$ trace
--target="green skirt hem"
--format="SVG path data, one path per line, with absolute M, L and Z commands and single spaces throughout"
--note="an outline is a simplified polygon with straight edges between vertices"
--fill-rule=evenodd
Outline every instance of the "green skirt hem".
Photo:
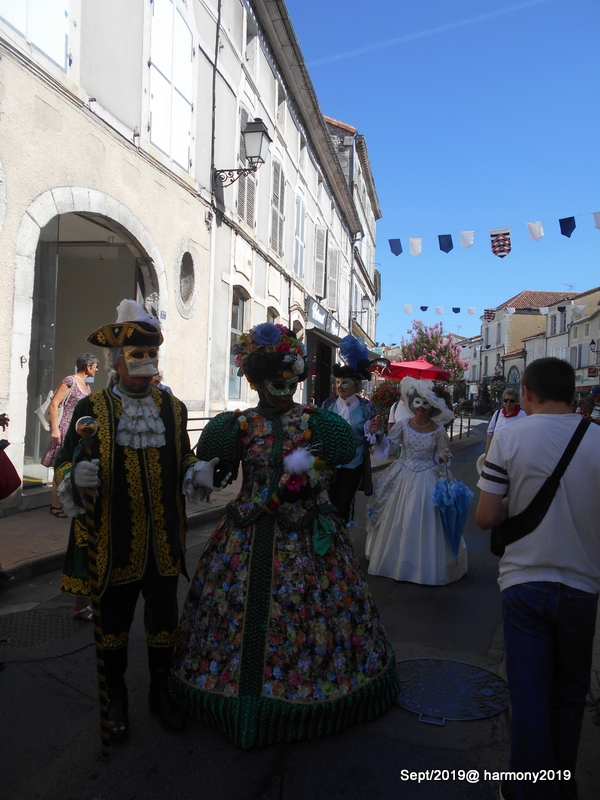
M 282 742 L 298 741 L 335 733 L 351 724 L 373 720 L 382 715 L 396 699 L 400 692 L 400 682 L 393 655 L 390 649 L 390 660 L 385 670 L 367 684 L 338 699 L 327 701 L 319 701 L 311 704 L 286 701 L 271 697 L 225 697 L 192 686 L 173 673 L 170 678 L 170 692 L 188 715 L 210 723 L 223 733 L 235 744 L 243 748 L 260 747 Z

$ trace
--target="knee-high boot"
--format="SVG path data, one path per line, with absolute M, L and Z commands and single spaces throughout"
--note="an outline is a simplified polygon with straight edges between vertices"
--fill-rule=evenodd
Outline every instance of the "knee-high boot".
M 183 729 L 185 722 L 184 714 L 168 693 L 168 682 L 173 654 L 173 649 L 169 647 L 156 647 L 148 646 L 148 661 L 151 680 L 149 695 L 149 703 L 150 711 L 159 716 L 164 726 L 169 730 L 176 731 Z
M 111 738 L 116 741 L 125 739 L 129 733 L 128 704 L 128 698 L 125 680 L 125 674 L 127 666 L 127 647 L 114 650 L 103 650 L 109 711 L 109 727 Z

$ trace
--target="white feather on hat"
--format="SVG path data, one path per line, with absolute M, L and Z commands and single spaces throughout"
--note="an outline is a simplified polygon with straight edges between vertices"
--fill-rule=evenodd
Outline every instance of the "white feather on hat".
M 159 328 L 161 327 L 158 319 L 150 314 L 140 305 L 136 301 L 128 299 L 123 299 L 117 308 L 117 323 L 130 322 L 145 322 Z
M 406 408 L 412 416 L 414 416 L 413 401 L 418 395 L 429 402 L 432 407 L 430 414 L 431 421 L 444 425 L 456 418 L 454 412 L 447 407 L 445 401 L 433 392 L 433 381 L 412 378 L 407 376 L 402 379 L 401 384 L 401 394 L 405 401 Z

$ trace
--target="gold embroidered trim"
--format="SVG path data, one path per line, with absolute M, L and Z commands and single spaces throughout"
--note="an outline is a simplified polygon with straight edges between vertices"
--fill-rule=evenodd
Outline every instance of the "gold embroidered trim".
M 61 578 L 60 591 L 65 594 L 76 597 L 79 596 L 90 596 L 90 586 L 89 581 L 85 581 L 79 578 L 74 578 L 63 574 Z
M 128 646 L 129 631 L 125 631 L 118 634 L 102 634 L 102 645 L 104 649 L 111 650 L 116 650 Z
M 159 633 L 153 634 L 146 632 L 146 637 L 147 645 L 155 647 L 172 647 L 175 642 L 175 631 L 160 631 Z
M 143 574 L 147 549 L 148 522 L 146 512 L 146 499 L 143 489 L 142 474 L 140 466 L 140 458 L 145 461 L 145 451 L 139 451 L 127 446 L 123 448 L 130 506 L 130 559 L 129 564 L 123 567 L 113 567 L 110 578 L 111 582 L 120 583 L 134 580 Z

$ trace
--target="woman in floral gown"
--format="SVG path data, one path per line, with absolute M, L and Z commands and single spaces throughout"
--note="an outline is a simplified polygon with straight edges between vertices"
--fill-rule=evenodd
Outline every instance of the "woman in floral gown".
M 190 714 L 211 722 L 239 746 L 248 747 L 309 738 L 335 732 L 353 722 L 372 719 L 384 712 L 400 692 L 395 662 L 377 612 L 354 555 L 348 535 L 333 506 L 319 496 L 331 480 L 334 465 L 348 462 L 356 450 L 354 433 L 344 420 L 324 410 L 293 403 L 293 392 L 306 375 L 302 345 L 286 327 L 263 322 L 238 342 L 238 364 L 259 393 L 258 407 L 219 415 L 207 425 L 197 452 L 204 461 L 218 456 L 234 477 L 241 460 L 244 479 L 239 496 L 230 505 L 200 559 L 182 612 L 170 689 Z
M 447 409 L 445 402 L 432 391 L 430 382 L 406 377 L 402 380 L 401 389 L 410 417 L 395 424 L 388 434 L 389 441 L 395 446 L 402 446 L 400 458 L 383 472 L 375 488 L 375 493 L 368 510 L 366 554 L 370 561 L 368 573 L 398 580 L 431 585 L 442 585 L 459 580 L 467 572 L 467 550 L 462 538 L 459 547 L 459 558 L 455 558 L 446 539 L 439 510 L 432 502 L 432 491 L 439 477 L 439 465 L 449 458 L 449 441 L 443 425 L 454 417 L 453 412 Z

